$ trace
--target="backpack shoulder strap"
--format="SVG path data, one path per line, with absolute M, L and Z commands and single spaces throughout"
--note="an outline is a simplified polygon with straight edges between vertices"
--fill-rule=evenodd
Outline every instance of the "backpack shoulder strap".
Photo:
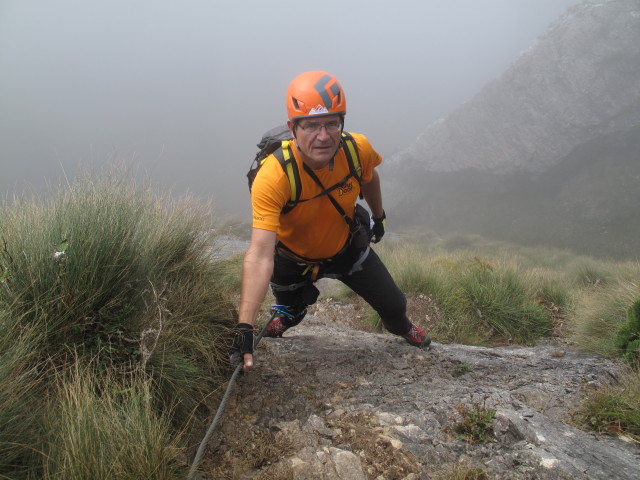
M 352 136 L 349 132 L 342 132 L 342 144 L 347 160 L 350 171 L 356 179 L 361 188 L 362 167 L 359 158 L 357 146 Z M 361 199 L 364 197 L 361 190 L 358 197 Z
M 279 162 L 288 178 L 290 187 L 290 200 L 283 208 L 282 212 L 283 214 L 288 212 L 297 204 L 300 197 L 302 184 L 301 183 L 299 172 L 295 158 L 291 149 L 291 142 L 287 140 L 283 140 L 281 145 L 282 146 L 272 153 Z
M 274 151 L 273 154 L 279 162 L 288 178 L 290 187 L 290 199 L 283 208 L 282 214 L 288 213 L 300 201 L 302 186 L 299 170 L 293 153 L 291 149 L 291 141 L 284 139 L 281 143 L 281 147 Z M 362 168 L 360 162 L 356 143 L 351 134 L 347 132 L 343 132 L 341 141 L 343 150 L 347 159 L 350 175 L 355 177 L 359 184 L 361 184 Z M 338 184 L 317 196 L 325 194 L 343 182 Z
M 346 156 L 349 168 L 359 182 L 360 182 L 362 174 L 362 168 L 359 159 L 358 151 L 356 143 L 352 136 L 349 132 L 342 132 L 342 146 Z

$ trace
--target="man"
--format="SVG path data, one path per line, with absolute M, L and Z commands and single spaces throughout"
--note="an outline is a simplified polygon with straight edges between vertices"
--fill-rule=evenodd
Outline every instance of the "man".
M 429 337 L 406 317 L 406 299 L 375 252 L 368 247 L 369 234 L 363 243 L 362 228 L 369 229 L 369 219 L 356 221 L 356 200 L 361 192 L 372 214 L 373 224 L 371 242 L 378 243 L 384 234 L 384 214 L 379 176 L 376 168 L 381 162 L 381 158 L 363 135 L 353 133 L 343 137 L 346 100 L 341 86 L 332 75 L 319 71 L 310 71 L 297 76 L 288 87 L 286 101 L 289 120 L 287 124 L 293 139 L 287 153 L 296 164 L 300 179 L 301 195 L 293 209 L 285 207 L 292 198 L 291 180 L 274 154 L 266 158 L 258 172 L 252 187 L 253 227 L 251 241 L 244 258 L 238 324 L 234 349 L 242 354 L 245 373 L 253 364 L 253 326 L 270 283 L 281 315 L 270 323 L 265 336 L 278 337 L 304 319 L 308 306 L 317 301 L 318 291 L 313 282 L 322 277 L 338 278 L 368 302 L 379 314 L 386 329 L 390 332 L 404 337 L 412 346 L 425 347 L 431 343 Z

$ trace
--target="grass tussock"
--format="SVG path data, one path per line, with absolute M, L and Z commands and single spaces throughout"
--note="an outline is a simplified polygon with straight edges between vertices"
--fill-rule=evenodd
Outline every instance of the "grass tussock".
M 482 402 L 476 400 L 471 396 L 471 405 L 459 404 L 455 406 L 457 416 L 452 419 L 454 422 L 453 426 L 448 426 L 447 430 L 454 432 L 459 438 L 471 443 L 481 444 L 493 441 L 493 421 L 496 411 L 495 409 L 486 407 L 486 397 L 483 398 Z
M 627 310 L 640 296 L 637 280 L 640 276 L 640 264 L 630 261 L 618 262 L 581 256 L 566 251 L 536 247 L 525 247 L 485 240 L 476 236 L 457 236 L 441 239 L 433 235 L 414 235 L 407 238 L 392 240 L 381 246 L 376 246 L 399 286 L 409 296 L 428 299 L 433 305 L 423 326 L 428 328 L 436 341 L 482 345 L 506 343 L 528 344 L 549 335 L 568 337 L 578 346 L 594 353 L 614 357 L 622 355 L 615 342 L 620 330 L 627 321 Z M 378 319 L 371 313 L 370 322 L 375 324 Z
M 46 385 L 42 373 L 46 366 L 38 354 L 42 338 L 39 325 L 28 326 L 21 330 L 13 329 L 7 310 L 0 310 L 0 472 L 6 475 L 10 474 L 16 478 L 37 478 L 38 469 L 34 466 L 39 465 L 41 446 L 39 441 L 34 442 L 34 438 L 42 438 L 43 434 L 41 413 L 45 407 Z
M 482 468 L 473 466 L 468 462 L 464 462 L 462 463 L 448 466 L 441 472 L 439 472 L 437 476 L 438 480 L 489 480 L 490 476 Z
M 617 279 L 616 281 L 601 287 L 592 287 L 584 289 L 580 292 L 580 296 L 572 316 L 573 320 L 571 328 L 571 335 L 576 344 L 589 351 L 608 357 L 619 357 L 623 352 L 616 346 L 616 339 L 621 329 L 628 321 L 628 308 L 640 298 L 640 284 L 622 279 Z M 640 267 L 638 273 L 640 279 Z
M 640 362 L 640 300 L 637 300 L 628 310 L 628 321 L 620 329 L 616 338 L 616 347 L 621 353 L 623 360 L 632 365 L 637 366 Z
M 380 250 L 386 262 L 401 290 L 415 296 L 428 295 L 440 311 L 438 322 L 431 326 L 432 335 L 440 341 L 477 344 L 498 343 L 529 344 L 553 331 L 553 315 L 545 305 L 551 305 L 559 311 L 566 307 L 569 295 L 555 279 L 533 272 L 523 271 L 513 259 L 501 257 L 493 259 L 460 253 L 424 253 L 412 248 Z
M 51 479 L 79 480 L 111 478 L 126 479 L 181 479 L 185 468 L 185 459 L 179 448 L 179 436 L 172 432 L 170 410 L 158 412 L 154 405 L 153 388 L 149 379 L 142 377 L 119 378 L 112 374 L 96 375 L 95 369 L 77 364 L 71 373 L 64 373 L 58 384 L 55 398 L 46 420 L 51 434 L 48 440 L 46 460 L 44 466 L 44 478 Z
M 176 468 L 174 448 L 196 413 L 206 413 L 202 403 L 217 390 L 226 375 L 229 328 L 235 323 L 234 300 L 236 292 L 228 280 L 232 274 L 229 265 L 212 257 L 211 216 L 209 208 L 189 198 L 175 200 L 131 181 L 126 172 L 113 172 L 98 178 L 89 174 L 45 199 L 27 198 L 4 203 L 0 212 L 0 448 L 0 476 L 15 478 L 118 478 L 170 478 Z M 122 458 L 89 444 L 102 439 L 115 449 L 140 445 L 135 455 L 150 459 L 135 465 L 117 464 Z M 126 476 L 109 475 L 108 467 L 136 472 Z M 139 379 L 135 386 L 118 388 L 119 382 L 133 378 Z M 62 392 L 46 404 L 44 392 Z M 60 438 L 50 438 L 48 432 L 59 432 Z M 85 466 L 101 475 L 90 476 Z M 115 390 L 129 392 L 131 396 L 116 394 Z M 91 373 L 83 369 L 85 365 L 91 365 Z
M 627 436 L 640 443 L 640 373 L 637 369 L 628 373 L 619 385 L 606 386 L 590 394 L 584 401 L 580 408 L 575 414 L 574 419 L 578 426 L 597 432 Z

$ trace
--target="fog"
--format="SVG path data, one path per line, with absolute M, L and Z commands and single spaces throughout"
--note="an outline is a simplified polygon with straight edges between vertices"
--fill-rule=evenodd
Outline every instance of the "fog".
M 489 80 L 498 75 L 576 0 L 395 0 L 329 0 L 322 2 L 267 1 L 161 0 L 0 0 L 0 190 L 4 197 L 25 191 L 43 191 L 46 184 L 56 186 L 64 175 L 71 179 L 82 166 L 108 165 L 117 160 L 133 165 L 161 189 L 181 194 L 190 191 L 203 198 L 212 198 L 218 214 L 248 215 L 248 192 L 245 175 L 263 132 L 286 121 L 284 97 L 289 80 L 302 71 L 317 69 L 333 72 L 345 89 L 348 109 L 346 129 L 366 134 L 379 152 L 385 157 L 412 141 L 425 127 L 468 99 Z

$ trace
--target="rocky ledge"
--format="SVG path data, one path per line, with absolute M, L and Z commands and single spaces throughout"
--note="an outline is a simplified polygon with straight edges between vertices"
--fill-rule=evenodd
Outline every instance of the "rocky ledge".
M 256 365 L 250 374 L 239 379 L 219 430 L 209 446 L 208 473 L 201 478 L 314 479 L 442 479 L 446 473 L 465 468 L 482 476 L 455 478 L 528 479 L 637 479 L 640 453 L 638 445 L 617 436 L 589 434 L 570 426 L 571 412 L 591 389 L 618 382 L 623 368 L 616 362 L 580 353 L 567 346 L 506 347 L 488 348 L 434 343 L 429 351 L 416 349 L 397 337 L 342 328 L 310 316 L 280 339 L 263 338 L 256 353 Z M 470 443 L 455 433 L 453 426 L 461 420 L 462 412 L 481 412 L 488 408 L 496 411 L 487 443 Z M 234 473 L 220 475 L 221 461 Z

